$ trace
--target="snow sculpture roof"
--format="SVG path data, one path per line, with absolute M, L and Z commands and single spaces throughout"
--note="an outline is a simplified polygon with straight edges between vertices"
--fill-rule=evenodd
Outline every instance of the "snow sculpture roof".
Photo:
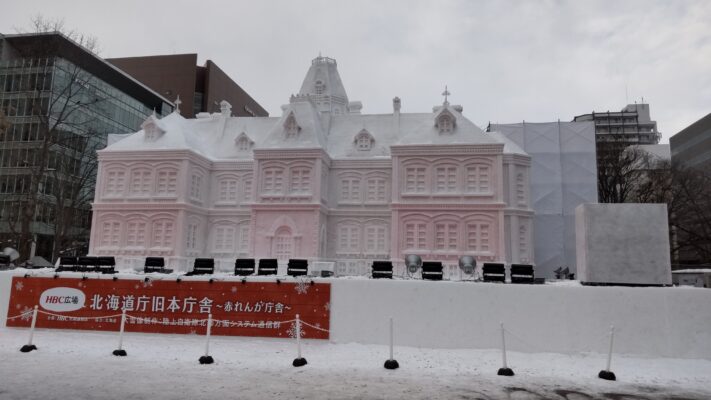
M 282 107 L 281 117 L 230 117 L 229 104 L 224 104 L 222 112 L 204 115 L 195 119 L 186 119 L 175 112 L 161 119 L 150 120 L 163 132 L 150 140 L 146 140 L 146 131 L 142 130 L 111 144 L 100 152 L 155 150 L 191 150 L 211 160 L 252 159 L 252 151 L 240 150 L 237 138 L 245 135 L 251 142 L 252 150 L 269 149 L 323 149 L 333 159 L 356 158 L 390 158 L 390 146 L 411 145 L 467 145 L 504 143 L 504 153 L 526 154 L 521 148 L 500 134 L 486 134 L 477 126 L 461 114 L 461 106 L 452 106 L 446 101 L 442 105 L 434 107 L 432 113 L 401 113 L 397 99 L 394 112 L 386 114 L 360 114 L 360 108 L 349 110 L 347 95 L 338 74 L 335 60 L 320 56 L 313 60 L 299 93 L 291 96 L 290 103 Z M 353 139 L 364 130 L 373 136 L 372 147 L 366 151 L 357 149 Z M 437 126 L 437 117 L 444 113 L 454 118 L 452 130 L 442 134 Z M 287 135 L 287 122 L 291 115 L 298 128 L 297 134 Z M 334 111 L 336 107 L 343 112 Z

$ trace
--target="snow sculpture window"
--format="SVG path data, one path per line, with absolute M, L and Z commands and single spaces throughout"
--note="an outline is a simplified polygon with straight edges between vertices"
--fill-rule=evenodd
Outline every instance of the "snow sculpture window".
M 295 168 L 290 171 L 291 176 L 290 177 L 289 193 L 294 194 L 305 194 L 310 193 L 310 169 L 306 168 Z
M 467 242 L 467 250 L 477 252 L 489 252 L 490 248 L 489 242 L 490 238 L 490 226 L 488 223 L 480 222 L 467 223 L 467 230 L 466 234 Z
M 405 224 L 405 239 L 404 248 L 407 250 L 422 250 L 427 249 L 427 224 L 423 222 L 413 222 Z
M 435 249 L 438 250 L 451 250 L 449 251 L 457 250 L 458 246 L 458 225 L 455 223 L 436 223 L 435 226 Z
M 324 94 L 325 92 L 325 84 L 320 80 L 319 80 L 315 82 L 315 93 L 318 95 Z
M 349 177 L 341 180 L 341 202 L 356 203 L 360 202 L 360 179 L 355 177 Z
M 105 221 L 102 225 L 102 238 L 101 243 L 102 247 L 119 247 L 120 241 L 121 223 L 117 221 Z
M 173 169 L 162 169 L 157 172 L 156 189 L 156 193 L 159 195 L 175 195 L 177 191 L 177 171 Z
M 405 172 L 405 193 L 426 193 L 426 167 L 422 166 L 418 166 L 416 167 L 407 167 Z
M 163 219 L 154 222 L 153 227 L 153 234 L 152 247 L 164 248 L 168 248 L 172 247 L 173 233 L 174 228 L 172 221 Z
M 386 201 L 386 178 L 369 178 L 367 181 L 367 201 L 371 203 L 382 203 Z
M 249 249 L 249 225 L 246 223 L 244 223 L 239 226 L 239 234 L 238 251 L 242 253 L 247 253 Z
M 468 193 L 490 193 L 490 166 L 476 164 L 474 165 L 470 165 L 466 167 L 466 174 L 465 191 Z
M 106 188 L 106 196 L 119 196 L 123 194 L 125 181 L 125 175 L 124 171 L 118 170 L 112 170 L 107 173 L 106 177 L 107 181 Z
M 215 229 L 214 252 L 230 252 L 234 249 L 235 235 L 235 228 L 232 226 L 227 226 L 223 225 L 221 226 L 217 226 Z
M 296 137 L 301 129 L 297 122 L 293 112 L 291 112 L 287 118 L 284 125 L 285 132 L 287 138 L 291 138 Z
M 453 193 L 457 191 L 457 166 L 439 166 L 435 168 L 435 188 L 436 192 L 441 193 Z
M 448 111 L 444 109 L 436 118 L 435 125 L 438 130 L 440 134 L 453 132 L 456 122 L 455 117 Z
M 520 262 L 528 262 L 528 236 L 526 224 L 522 224 L 519 229 L 519 256 Z
M 360 227 L 354 223 L 343 223 L 338 228 L 338 252 L 343 253 L 356 253 L 360 252 Z
M 387 234 L 387 229 L 385 225 L 381 224 L 375 225 L 368 225 L 365 230 L 366 244 L 366 249 L 367 253 L 372 254 L 383 254 L 387 252 L 387 243 L 388 239 Z
M 219 189 L 218 196 L 218 201 L 222 202 L 235 203 L 237 200 L 237 192 L 238 182 L 236 179 L 224 178 L 219 181 L 218 188 Z
M 190 195 L 192 199 L 200 201 L 201 197 L 201 186 L 202 178 L 201 176 L 197 174 L 193 174 L 191 178 Z
M 146 240 L 146 223 L 142 221 L 128 221 L 127 226 L 126 247 L 141 247 L 145 246 Z
M 283 189 L 283 169 L 279 168 L 268 168 L 264 170 L 263 192 L 266 194 L 275 194 L 282 193 Z
M 526 206 L 526 200 L 525 181 L 523 173 L 518 173 L 516 177 L 516 194 L 517 204 L 520 206 Z
M 197 249 L 197 238 L 198 224 L 196 223 L 190 223 L 188 226 L 187 231 L 186 248 L 192 250 Z
M 251 174 L 249 175 L 245 175 L 244 179 L 243 180 L 242 201 L 245 202 L 250 202 L 252 198 L 252 176 Z
M 130 194 L 136 196 L 146 196 L 150 195 L 151 179 L 151 171 L 146 169 L 134 169 L 131 173 Z
M 372 136 L 368 131 L 364 129 L 357 134 L 354 141 L 355 146 L 358 151 L 370 151 L 374 142 L 374 138 Z
M 290 229 L 286 227 L 282 227 L 277 230 L 274 239 L 274 251 L 273 253 L 276 258 L 280 260 L 287 260 L 292 258 L 293 246 L 293 238 Z

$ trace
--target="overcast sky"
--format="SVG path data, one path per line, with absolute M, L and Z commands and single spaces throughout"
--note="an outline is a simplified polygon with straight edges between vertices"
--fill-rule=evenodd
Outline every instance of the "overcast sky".
M 662 142 L 711 111 L 711 1 L 627 1 L 330 1 L 126 1 L 60 1 L 4 0 L 0 8 L 0 33 L 15 33 L 16 27 L 28 27 L 31 17 L 39 12 L 48 18 L 64 18 L 67 27 L 98 37 L 103 58 L 197 52 L 200 64 L 210 58 L 273 115 L 280 115 L 280 105 L 288 102 L 289 95 L 298 91 L 311 60 L 319 54 L 335 58 L 350 100 L 362 100 L 364 113 L 391 113 L 393 96 L 402 98 L 402 112 L 423 112 L 442 102 L 441 93 L 448 84 L 451 103 L 463 105 L 465 115 L 483 128 L 489 122 L 503 122 L 571 120 L 574 116 L 595 111 L 618 111 L 626 104 L 645 98 L 663 136 Z

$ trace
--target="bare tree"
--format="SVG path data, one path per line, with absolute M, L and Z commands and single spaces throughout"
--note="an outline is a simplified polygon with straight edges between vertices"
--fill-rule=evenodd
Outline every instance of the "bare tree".
M 609 134 L 606 141 L 597 143 L 598 200 L 602 203 L 623 203 L 629 200 L 640 177 L 639 170 L 645 162 L 646 153 L 635 147 L 630 147 L 629 140 L 622 135 Z
M 63 39 L 55 35 L 49 35 L 36 43 L 32 51 L 32 57 L 23 59 L 23 70 L 18 86 L 23 110 L 32 119 L 30 144 L 22 155 L 26 159 L 19 162 L 22 172 L 22 193 L 16 193 L 8 221 L 10 230 L 15 236 L 22 259 L 29 259 L 34 238 L 34 228 L 41 227 L 52 232 L 54 237 L 51 255 L 53 259 L 72 242 L 83 236 L 88 237 L 88 216 L 95 183 L 96 165 L 96 151 L 105 145 L 105 135 L 99 132 L 95 114 L 110 111 L 107 94 L 99 89 L 99 81 L 79 65 L 57 56 Z M 97 51 L 97 42 L 94 37 L 82 35 L 73 30 L 65 29 L 63 20 L 48 20 L 38 15 L 31 20 L 31 33 L 58 33 L 76 42 L 90 52 Z

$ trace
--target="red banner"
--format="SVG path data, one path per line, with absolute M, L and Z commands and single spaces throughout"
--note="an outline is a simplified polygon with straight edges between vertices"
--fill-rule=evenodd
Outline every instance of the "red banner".
M 126 310 L 127 317 L 125 328 L 127 332 L 202 334 L 206 331 L 208 314 L 212 314 L 212 334 L 223 335 L 271 337 L 295 337 L 296 325 L 294 321 L 298 313 L 302 322 L 302 337 L 312 339 L 329 339 L 330 283 L 312 283 L 307 280 L 292 282 L 245 282 L 170 280 L 122 280 L 37 277 L 13 277 L 7 323 L 10 327 L 30 327 L 34 305 L 39 305 L 36 324 L 37 328 L 75 329 L 119 331 L 122 310 Z

